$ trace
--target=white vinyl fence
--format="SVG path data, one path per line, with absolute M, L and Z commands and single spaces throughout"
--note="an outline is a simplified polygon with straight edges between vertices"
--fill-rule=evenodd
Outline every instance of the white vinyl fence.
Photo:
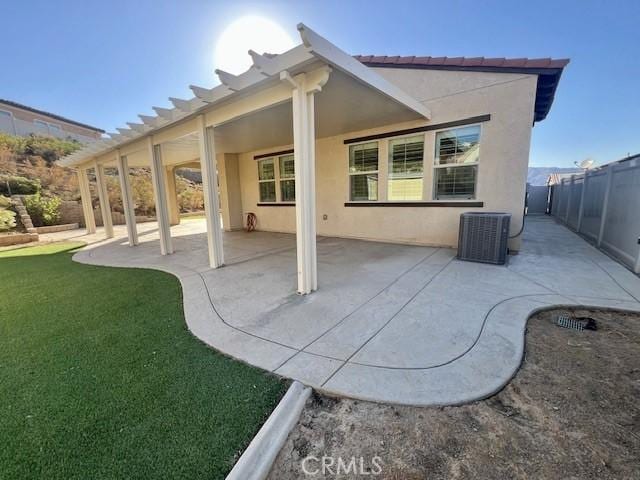
M 616 257 L 634 271 L 640 274 L 640 154 L 566 179 L 559 184 L 552 186 L 551 201 L 551 214 L 563 222 L 571 229 L 593 240 L 597 247 Z

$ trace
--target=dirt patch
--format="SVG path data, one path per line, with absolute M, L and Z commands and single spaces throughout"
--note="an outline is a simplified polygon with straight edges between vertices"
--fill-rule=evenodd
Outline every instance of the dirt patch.
M 617 479 L 640 478 L 640 314 L 572 310 L 573 315 L 591 317 L 597 321 L 598 330 L 578 332 L 555 326 L 559 310 L 539 313 L 530 319 L 527 330 L 525 359 L 519 373 L 501 392 L 486 400 L 459 407 L 425 408 L 392 406 L 345 399 L 338 400 L 316 395 L 309 400 L 297 425 L 277 458 L 269 478 L 275 480 L 310 478 L 375 478 L 401 480 L 458 478 Z M 322 456 L 331 457 L 335 463 L 322 473 Z M 336 474 L 339 456 L 351 473 Z M 302 460 L 310 456 L 317 457 L 306 462 L 307 472 L 318 472 L 309 476 L 302 470 Z M 383 472 L 374 476 L 370 473 L 378 471 L 374 457 L 379 457 Z

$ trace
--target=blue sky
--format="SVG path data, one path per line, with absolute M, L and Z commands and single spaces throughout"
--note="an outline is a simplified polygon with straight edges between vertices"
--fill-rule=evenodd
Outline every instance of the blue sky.
M 246 15 L 262 15 L 278 23 L 297 41 L 296 23 L 302 21 L 349 53 L 450 56 L 571 57 L 571 62 L 563 76 L 549 118 L 535 126 L 530 160 L 531 166 L 568 166 L 589 156 L 600 164 L 640 151 L 640 14 L 640 1 L 443 1 L 323 1 L 227 2 L 186 0 L 164 1 L 133 0 L 127 1 L 56 1 L 2 0 L 0 7 L 0 43 L 3 47 L 0 96 L 82 121 L 112 131 L 130 121 L 137 121 L 137 113 L 150 114 L 152 106 L 169 106 L 167 97 L 190 97 L 189 84 L 212 86 L 216 83 L 214 57 L 215 43 L 229 22 Z

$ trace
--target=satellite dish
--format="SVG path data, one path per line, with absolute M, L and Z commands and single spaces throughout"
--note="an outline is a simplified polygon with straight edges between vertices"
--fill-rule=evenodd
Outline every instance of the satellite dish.
M 584 170 L 588 170 L 592 168 L 595 162 L 592 159 L 588 158 L 578 163 L 579 162 L 574 162 L 575 165 Z

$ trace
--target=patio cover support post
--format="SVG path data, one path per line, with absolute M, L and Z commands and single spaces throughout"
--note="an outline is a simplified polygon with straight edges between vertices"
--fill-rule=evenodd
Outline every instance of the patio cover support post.
M 201 170 L 203 186 L 205 213 L 207 229 L 207 241 L 209 261 L 211 268 L 217 268 L 224 265 L 224 256 L 222 234 L 222 228 L 220 223 L 219 210 L 218 176 L 213 127 L 206 127 L 204 116 L 200 115 L 198 118 L 198 129 L 200 156 Z
M 138 244 L 138 238 L 133 200 L 129 176 L 129 171 L 128 160 L 126 156 L 121 156 L 118 149 L 117 155 L 118 169 L 121 191 L 121 192 L 129 245 L 134 246 Z
M 294 154 L 296 193 L 296 230 L 298 294 L 309 294 L 317 289 L 316 205 L 315 176 L 315 133 L 314 110 L 314 96 L 328 80 L 331 69 L 327 67 L 318 78 L 309 78 L 304 74 L 298 75 L 293 79 L 287 71 L 281 72 L 281 79 L 289 83 L 292 87 Z
M 151 160 L 151 169 L 156 211 L 160 241 L 161 255 L 173 254 L 173 246 L 170 232 L 169 217 L 167 209 L 167 201 L 166 186 L 164 178 L 165 171 L 162 164 L 161 151 L 161 145 L 153 145 L 153 137 L 148 137 L 147 143 L 148 145 L 148 153 Z
M 96 163 L 95 166 L 96 183 L 100 206 L 102 219 L 106 237 L 111 239 L 114 235 L 111 211 L 106 183 L 104 168 L 101 164 Z
M 600 247 L 601 246 L 604 234 L 607 216 L 608 206 L 610 194 L 613 178 L 613 165 L 609 165 L 607 168 L 606 179 L 606 183 L 604 196 L 602 205 L 601 218 L 599 232 L 597 240 L 597 246 Z
M 83 213 L 87 234 L 92 234 L 96 232 L 95 218 L 92 205 L 89 182 L 86 169 L 82 168 L 78 168 L 77 171 Z
M 179 208 L 177 199 L 176 178 L 175 172 L 176 168 L 174 165 L 166 167 L 165 177 L 167 196 L 169 217 L 170 225 L 178 225 L 180 222 Z

